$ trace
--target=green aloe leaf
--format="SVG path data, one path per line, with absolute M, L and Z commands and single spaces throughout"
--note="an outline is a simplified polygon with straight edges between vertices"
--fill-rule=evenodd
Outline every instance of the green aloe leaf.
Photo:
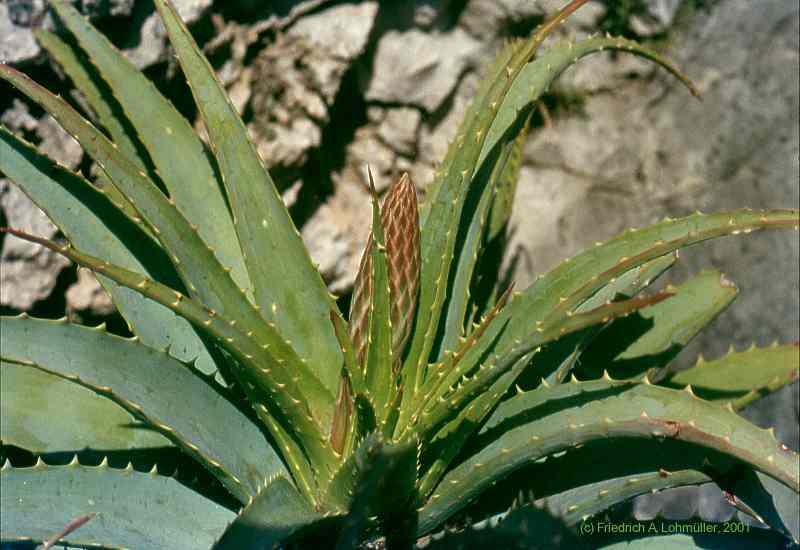
M 553 384 L 562 383 L 579 363 L 592 362 L 594 354 L 588 351 L 594 341 L 605 341 L 604 331 L 618 322 L 624 323 L 627 318 L 623 318 L 604 325 L 597 325 L 579 332 L 570 337 L 560 339 L 544 350 L 544 354 L 535 358 L 536 366 L 530 369 L 531 377 L 535 379 L 535 384 L 527 387 L 534 388 L 543 377 L 538 370 L 551 371 L 545 378 L 546 382 Z M 597 307 L 610 300 L 633 297 L 654 282 L 659 277 L 673 266 L 677 259 L 677 252 L 652 260 L 625 273 L 601 289 L 577 308 L 576 312 L 585 312 Z M 660 304 L 656 304 L 640 311 L 647 311 Z M 546 359 L 542 356 L 548 354 L 556 359 Z M 558 366 L 553 371 L 547 362 Z M 518 380 L 518 384 L 526 387 L 524 381 Z M 597 337 L 603 333 L 602 339 Z
M 413 495 L 410 491 L 414 485 L 417 463 L 417 445 L 415 441 L 409 441 L 399 444 L 386 442 L 376 433 L 367 436 L 349 460 L 344 464 L 331 485 L 332 495 L 340 502 L 346 502 L 348 513 L 343 519 L 336 547 L 341 550 L 356 548 L 368 532 L 380 523 L 388 537 L 393 540 L 403 539 L 406 545 L 413 541 L 416 530 L 413 524 Z
M 428 494 L 438 482 L 448 465 L 460 451 L 465 442 L 506 392 L 505 379 L 516 380 L 521 369 L 550 342 L 618 317 L 623 317 L 649 304 L 656 303 L 672 295 L 663 293 L 648 297 L 639 297 L 619 302 L 612 302 L 583 313 L 572 314 L 554 326 L 535 326 L 529 335 L 517 341 L 517 347 L 507 353 L 487 358 L 470 377 L 463 373 L 461 380 L 433 392 L 430 399 L 421 406 L 418 413 L 410 418 L 414 422 L 419 421 L 422 433 L 435 442 L 432 462 L 423 477 L 421 488 L 422 494 Z M 481 359 L 483 355 L 472 356 L 479 346 L 466 351 L 462 364 L 469 365 Z M 482 334 L 478 339 L 486 341 Z
M 234 222 L 253 286 L 256 303 L 265 317 L 275 323 L 279 330 L 293 345 L 331 395 L 331 401 L 326 404 L 332 411 L 333 399 L 337 389 L 342 358 L 329 318 L 329 311 L 337 308 L 311 260 L 275 186 L 248 137 L 247 131 L 208 62 L 199 50 L 172 6 L 163 0 L 156 0 L 156 4 L 193 93 L 208 132 L 231 207 L 236 214 Z
M 544 39 L 557 25 L 583 4 L 586 0 L 575 0 L 544 24 L 527 40 L 514 49 L 507 64 L 490 77 L 492 82 L 485 90 L 481 90 L 473 103 L 475 116 L 467 119 L 456 139 L 454 152 L 450 162 L 446 158 L 443 179 L 436 189 L 424 220 L 421 238 L 421 281 L 415 331 L 403 369 L 404 387 L 404 409 L 413 400 L 424 382 L 428 360 L 436 338 L 448 283 L 451 264 L 455 254 L 459 225 L 469 189 L 478 170 L 477 162 L 487 134 L 508 91 L 515 78 L 536 52 Z
M 285 471 L 279 458 L 255 423 L 236 408 L 213 382 L 203 380 L 192 368 L 172 358 L 168 353 L 152 349 L 137 342 L 111 335 L 99 330 L 66 323 L 20 317 L 16 318 L 0 318 L 2 333 L 2 359 L 20 364 L 16 368 L 36 369 L 71 380 L 110 398 L 199 460 L 240 500 L 245 501 L 269 478 Z M 181 399 L 183 395 L 192 395 L 191 401 Z M 16 414 L 26 414 L 27 406 Z
M 421 511 L 420 525 L 429 527 L 446 519 L 497 480 L 530 462 L 569 448 L 601 438 L 650 438 L 683 441 L 731 455 L 774 477 L 797 492 L 800 488 L 798 455 L 776 441 L 771 431 L 759 429 L 733 412 L 699 399 L 688 391 L 673 390 L 647 384 L 604 379 L 590 382 L 575 382 L 542 388 L 518 395 L 500 404 L 495 412 L 473 441 L 470 448 L 479 449 L 445 475 Z
M 19 186 L 48 216 L 73 244 L 90 254 L 100 256 L 112 263 L 143 274 L 174 288 L 181 288 L 181 281 L 165 252 L 142 228 L 126 216 L 119 214 L 119 206 L 112 203 L 111 196 L 96 189 L 86 180 L 60 166 L 0 126 L 0 170 Z M 118 286 L 101 276 L 99 280 L 132 330 L 144 344 L 160 349 L 169 345 L 173 354 L 183 361 L 195 360 L 200 368 L 206 371 L 213 367 L 213 362 L 205 346 L 189 323 L 166 308 L 129 289 Z
M 732 349 L 727 355 L 712 361 L 705 361 L 701 356 L 694 367 L 669 375 L 661 384 L 670 387 L 680 387 L 691 385 L 696 394 L 706 400 L 721 403 L 730 403 L 736 409 L 741 409 L 757 399 L 775 391 L 798 379 L 800 367 L 800 348 L 798 344 L 776 345 L 764 348 L 752 347 L 745 351 L 737 352 Z
M 735 479 L 732 489 L 735 506 L 738 501 L 743 501 L 748 508 L 756 513 L 759 519 L 774 529 L 792 539 L 794 544 L 800 544 L 800 503 L 797 493 L 770 477 L 759 472 L 753 471 L 747 471 Z
M 472 288 L 470 292 L 471 309 L 477 313 L 487 311 L 492 308 L 503 291 L 503 287 L 513 270 L 514 264 L 517 260 L 513 258 L 503 270 L 503 258 L 508 240 L 508 224 L 511 217 L 518 182 L 522 165 L 522 154 L 530 129 L 530 117 L 528 115 L 522 128 L 510 149 L 509 154 L 503 169 L 499 174 L 495 182 L 481 247 L 471 284 Z
M 718 271 L 708 271 L 699 274 L 676 287 L 668 287 L 674 294 L 673 299 L 642 309 L 637 315 L 613 322 L 586 352 L 585 357 L 576 373 L 579 378 L 597 378 L 606 370 L 615 378 L 638 376 L 648 369 L 658 369 L 670 363 L 690 341 L 732 303 L 738 294 L 737 287 Z
M 379 513 L 391 512 L 395 505 L 404 504 L 411 496 L 409 492 L 415 478 L 417 461 L 417 443 L 412 439 L 399 443 L 389 443 L 376 431 L 365 437 L 359 444 L 356 450 L 342 465 L 329 484 L 325 501 L 331 505 L 335 511 L 344 512 L 350 509 L 355 499 L 360 500 L 358 515 L 374 516 Z M 352 520 L 359 524 L 366 518 L 360 517 Z
M 512 131 L 514 124 L 522 124 L 520 113 L 524 113 L 528 104 L 537 100 L 563 71 L 583 56 L 609 49 L 615 49 L 643 56 L 661 65 L 678 77 L 695 93 L 692 84 L 671 64 L 655 53 L 633 42 L 622 39 L 594 38 L 575 44 L 571 43 L 550 48 L 539 57 L 523 67 L 513 64 L 524 58 L 526 47 L 522 45 L 516 47 L 506 66 L 508 77 L 514 82 L 494 96 L 490 91 L 483 99 L 479 93 L 478 98 L 484 101 L 481 108 L 488 114 L 476 113 L 474 126 L 466 126 L 465 131 L 458 139 L 462 142 L 461 153 L 454 154 L 453 163 L 449 170 L 467 170 L 458 176 L 469 173 L 468 166 L 458 165 L 458 159 L 462 156 L 474 162 L 475 145 L 479 147 L 480 155 L 477 159 L 477 166 L 481 166 L 488 157 L 490 167 L 494 162 L 494 150 L 500 151 L 517 137 L 519 131 Z M 459 195 L 458 186 L 453 190 L 453 182 L 459 184 L 463 182 L 452 179 L 443 181 L 435 190 L 435 203 L 430 207 L 433 214 L 425 219 L 435 225 L 429 229 L 446 236 L 458 232 L 446 225 L 450 219 L 459 220 L 461 204 L 466 200 L 467 186 L 462 184 Z M 427 282 L 436 281 L 434 288 L 438 288 L 441 275 L 448 273 L 452 242 L 446 245 L 437 242 L 438 236 L 426 241 L 423 234 L 423 258 L 443 258 L 442 268 L 432 274 L 424 272 L 429 262 L 423 261 L 423 280 Z M 432 324 L 438 323 L 438 297 L 434 300 L 421 298 L 421 313 L 432 302 Z M 461 311 L 460 299 L 466 301 L 466 296 L 455 296 L 455 310 Z M 548 34 L 545 25 L 542 31 L 535 34 L 532 43 Z M 465 147 L 462 143 L 467 135 L 469 140 L 473 134 L 475 143 Z M 499 109 L 489 107 L 498 101 L 502 103 Z M 475 172 L 471 172 L 472 178 L 470 188 L 475 185 Z M 448 324 L 459 323 L 458 319 L 446 319 Z M 504 77 L 495 75 L 495 82 L 500 81 Z M 487 132 L 485 126 L 487 122 L 492 126 Z M 481 193 L 491 193 L 491 189 L 486 188 Z M 426 348 L 422 347 L 424 355 L 427 359 Z M 426 288 L 423 284 L 423 297 Z M 429 230 L 426 223 L 425 231 Z
M 74 452 L 84 449 L 108 451 L 164 447 L 171 445 L 168 439 L 133 418 L 131 414 L 115 404 L 89 390 L 57 376 L 22 365 L 0 361 L 0 439 L 3 443 L 17 446 L 38 454 Z
M 369 278 L 368 295 L 368 323 L 365 354 L 363 366 L 367 392 L 372 400 L 381 428 L 387 420 L 393 381 L 392 324 L 390 319 L 391 301 L 389 281 L 389 274 L 383 225 L 374 185 L 370 176 L 373 215 L 369 246 L 365 253 L 369 255 L 369 262 L 366 257 L 362 263 L 368 271 L 362 275 Z
M 624 502 L 636 496 L 647 494 L 665 489 L 690 485 L 697 485 L 711 481 L 711 477 L 699 470 L 691 469 L 671 471 L 660 469 L 653 472 L 634 474 L 601 481 L 574 488 L 546 498 L 543 503 L 551 511 L 569 525 L 577 525 L 582 519 L 596 515 L 618 503 Z
M 273 548 L 282 543 L 299 530 L 306 528 L 321 519 L 321 515 L 309 508 L 308 503 L 297 491 L 293 484 L 284 477 L 279 476 L 268 481 L 258 494 L 245 506 L 236 518 L 227 528 L 218 541 L 213 545 L 212 550 L 232 550 L 264 548 Z
M 201 239 L 215 249 L 220 262 L 231 269 L 231 274 L 238 287 L 250 289 L 250 284 L 238 240 L 225 199 L 215 174 L 213 165 L 202 143 L 189 123 L 138 69 L 83 17 L 71 5 L 60 0 L 55 0 L 50 4 L 75 37 L 113 93 L 125 115 L 135 129 L 137 136 L 144 145 L 175 205 L 192 224 L 196 225 Z
M 464 337 L 469 329 L 465 330 L 465 321 L 470 321 L 467 317 L 467 309 L 470 302 L 470 291 L 479 254 L 487 230 L 486 225 L 496 192 L 503 179 L 508 177 L 507 171 L 513 153 L 521 147 L 521 142 L 516 139 L 505 141 L 476 174 L 471 185 L 472 189 L 466 200 L 465 211 L 471 214 L 470 223 L 462 223 L 458 230 L 463 232 L 456 239 L 464 244 L 457 250 L 451 270 L 448 294 L 442 319 L 443 333 L 436 359 L 441 360 L 445 352 L 457 349 L 460 338 Z M 516 136 L 521 132 L 520 128 L 513 127 L 508 130 Z
M 245 291 L 237 287 L 227 271 L 219 263 L 214 252 L 199 236 L 194 227 L 144 173 L 118 151 L 110 141 L 65 102 L 17 71 L 0 63 L 0 76 L 42 105 L 67 131 L 72 133 L 109 176 L 114 184 L 125 194 L 143 216 L 143 220 L 134 220 L 146 225 L 157 237 L 172 259 L 173 264 L 191 293 L 199 297 L 209 307 L 236 322 L 245 330 L 268 339 L 282 339 L 273 326 L 267 324 L 245 295 Z M 325 418 L 333 402 L 333 396 L 320 392 L 315 411 Z M 293 361 L 300 372 L 308 372 L 294 355 Z M 283 348 L 292 349 L 282 340 Z
M 40 461 L 33 467 L 15 468 L 7 461 L 0 471 L 3 490 L 0 499 L 3 511 L 1 541 L 26 539 L 41 542 L 48 539 L 77 517 L 95 512 L 96 516 L 67 537 L 66 542 L 72 545 L 97 545 L 124 548 L 164 548 L 193 550 L 209 547 L 233 518 L 235 514 L 182 485 L 173 478 L 159 475 L 155 469 L 149 473 L 137 472 L 130 467 L 122 470 L 109 468 L 105 462 L 97 467 L 79 465 L 76 460 L 66 466 L 49 466 Z
M 96 74 L 92 74 L 85 57 L 55 34 L 43 29 L 38 29 L 35 33 L 37 41 L 62 68 L 86 99 L 101 125 L 105 128 L 120 151 L 142 170 L 148 170 L 141 158 L 137 144 L 123 122 L 115 115 L 118 105 L 109 92 L 98 85 Z M 101 172 L 96 185 L 104 190 L 114 204 L 118 204 L 129 217 L 136 217 L 136 209 Z
M 744 210 L 707 215 L 699 213 L 680 219 L 666 219 L 662 222 L 641 230 L 630 230 L 605 243 L 601 243 L 567 260 L 540 278 L 502 310 L 483 338 L 492 343 L 482 342 L 475 349 L 491 345 L 493 349 L 500 350 L 526 337 L 525 333 L 532 324 L 543 329 L 551 319 L 567 318 L 606 286 L 614 283 L 631 270 L 692 244 L 720 236 L 746 234 L 759 229 L 780 229 L 797 228 L 800 223 L 797 210 L 778 210 L 759 212 Z M 515 382 L 532 359 L 529 355 L 521 358 L 482 395 L 475 400 L 438 438 L 447 441 L 436 464 L 427 473 L 427 489 L 432 486 L 472 432 L 494 408 Z
M 474 519 L 490 517 L 502 512 L 521 499 L 542 504 L 570 525 L 574 525 L 582 519 L 639 495 L 669 488 L 709 482 L 738 470 L 736 462 L 722 454 L 681 441 L 651 441 L 640 439 L 600 439 L 539 460 L 516 471 L 483 493 L 462 514 Z M 623 455 L 627 460 L 618 460 Z
M 455 425 L 459 423 L 458 414 L 467 407 L 473 407 L 475 403 L 493 384 L 496 380 L 509 371 L 521 360 L 540 349 L 542 345 L 568 334 L 617 317 L 623 317 L 648 305 L 669 298 L 672 294 L 662 293 L 647 297 L 639 297 L 619 302 L 611 302 L 587 312 L 574 314 L 551 326 L 534 327 L 529 334 L 517 342 L 517 346 L 505 354 L 496 355 L 479 366 L 474 374 L 465 376 L 454 385 L 442 385 L 442 393 L 435 393 L 426 405 L 422 407 L 418 416 L 412 417 L 412 421 L 419 421 L 419 431 L 430 438 L 455 417 Z M 467 356 L 463 363 L 470 364 Z M 474 348 L 467 352 L 468 356 L 473 352 Z
M 425 487 L 432 487 L 441 477 L 450 463 L 458 454 L 465 443 L 507 391 L 513 381 L 518 380 L 518 387 L 535 388 L 543 380 L 543 384 L 556 384 L 564 381 L 588 344 L 602 329 L 604 325 L 595 325 L 567 335 L 544 346 L 540 352 L 521 359 L 493 385 L 492 389 L 480 396 L 447 427 L 444 433 L 439 435 L 437 446 L 441 448 L 425 475 Z M 580 313 L 585 313 L 604 304 L 610 300 L 633 297 L 673 265 L 678 256 L 674 253 L 650 261 L 617 277 L 576 309 Z M 529 376 L 519 376 L 521 371 L 531 362 L 532 357 L 533 363 L 528 371 Z M 436 374 L 438 370 L 432 370 L 432 374 Z
M 483 145 L 479 162 L 483 162 L 494 148 L 508 138 L 505 134 L 527 107 L 534 103 L 564 71 L 583 57 L 599 52 L 613 50 L 624 52 L 643 57 L 662 67 L 682 82 L 693 95 L 697 96 L 698 92 L 690 80 L 673 64 L 654 51 L 636 42 L 619 37 L 601 37 L 597 36 L 577 42 L 560 42 L 549 47 L 524 67 L 519 73 L 506 95 Z
M 453 164 L 455 158 L 460 147 L 458 138 L 464 135 L 478 115 L 478 109 L 485 103 L 486 99 L 491 92 L 496 79 L 505 69 L 512 60 L 514 55 L 524 46 L 524 41 L 520 39 L 509 41 L 500 49 L 492 63 L 486 70 L 484 78 L 482 79 L 473 99 L 468 105 L 457 132 L 457 138 L 450 142 L 445 156 L 437 170 L 432 181 L 425 187 L 425 199 L 420 205 L 420 223 L 422 227 L 426 227 L 427 219 L 432 207 L 436 200 L 436 196 Z
M 275 437 L 293 469 L 298 481 L 308 497 L 314 500 L 310 470 L 305 459 L 301 457 L 291 436 L 299 437 L 307 446 L 305 450 L 314 457 L 316 467 L 330 470 L 337 461 L 337 457 L 322 435 L 322 430 L 313 417 L 306 397 L 314 393 L 314 386 L 303 382 L 301 391 L 302 371 L 289 371 L 286 365 L 294 365 L 294 351 L 273 331 L 274 327 L 267 325 L 265 342 L 251 332 L 243 333 L 235 323 L 219 315 L 202 304 L 170 288 L 132 272 L 80 252 L 68 245 L 61 246 L 42 238 L 5 228 L 0 228 L 3 231 L 46 247 L 167 307 L 188 320 L 225 348 L 234 357 L 234 372 L 255 408 L 256 412 Z
M 514 340 L 523 337 L 530 325 L 565 316 L 614 279 L 634 268 L 654 259 L 699 242 L 723 236 L 745 234 L 762 229 L 794 229 L 800 225 L 800 213 L 797 209 L 785 210 L 754 211 L 746 209 L 712 214 L 697 213 L 680 219 L 668 219 L 643 229 L 628 231 L 564 261 L 535 282 L 505 309 L 496 322 L 507 316 L 518 320 L 500 337 L 497 347 L 500 351 L 512 345 Z

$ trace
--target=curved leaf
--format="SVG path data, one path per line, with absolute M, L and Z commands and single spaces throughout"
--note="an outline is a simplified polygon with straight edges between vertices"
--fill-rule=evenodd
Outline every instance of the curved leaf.
M 60 0 L 54 0 L 50 4 L 76 38 L 102 77 L 107 83 L 149 154 L 162 180 L 175 204 L 191 223 L 195 224 L 200 237 L 217 251 L 221 264 L 231 268 L 231 275 L 238 286 L 249 289 L 250 285 L 239 244 L 226 201 L 216 177 L 213 166 L 202 143 L 189 123 L 138 69 L 83 17 L 71 5 Z M 116 141 L 118 135 L 111 134 Z
M 138 422 L 124 409 L 87 389 L 54 375 L 22 365 L 0 361 L 0 438 L 4 444 L 11 444 L 28 450 L 35 454 L 74 452 L 84 449 L 108 451 L 163 447 L 170 445 L 169 441 L 157 432 Z
M 635 439 L 600 439 L 538 460 L 521 468 L 482 493 L 461 515 L 476 519 L 493 516 L 506 510 L 519 501 L 540 503 L 572 526 L 580 520 L 641 494 L 664 489 L 713 481 L 739 471 L 738 464 L 731 458 L 685 442 Z
M 370 172 L 370 182 L 372 194 L 372 228 L 359 273 L 359 278 L 365 283 L 358 286 L 362 291 L 357 298 L 367 301 L 364 307 L 367 319 L 366 334 L 361 334 L 358 342 L 356 331 L 352 335 L 355 346 L 363 350 L 362 365 L 367 392 L 372 400 L 378 419 L 382 426 L 386 422 L 394 378 L 393 373 L 392 325 L 391 320 L 391 295 L 387 251 L 381 214 Z
M 606 369 L 615 378 L 639 376 L 649 369 L 659 369 L 671 362 L 690 341 L 732 303 L 738 294 L 737 287 L 718 271 L 705 271 L 693 277 L 676 287 L 668 287 L 674 294 L 672 299 L 641 309 L 637 315 L 613 322 L 586 352 L 577 373 L 578 378 L 598 378 Z
M 329 420 L 338 384 L 342 358 L 329 318 L 329 311 L 336 308 L 319 273 L 313 266 L 300 236 L 270 176 L 249 139 L 247 131 L 208 62 L 203 56 L 172 5 L 162 0 L 155 1 L 205 124 L 235 218 L 234 223 L 254 290 L 255 300 L 261 311 L 295 347 L 300 357 L 306 360 L 311 370 L 332 396 L 327 405 Z
M 422 228 L 421 243 L 421 281 L 415 332 L 411 340 L 409 352 L 403 367 L 404 389 L 403 409 L 420 390 L 424 381 L 429 357 L 437 335 L 461 218 L 468 191 L 479 168 L 477 161 L 487 135 L 502 102 L 515 78 L 534 55 L 543 41 L 557 25 L 587 1 L 573 0 L 557 14 L 540 26 L 532 36 L 514 48 L 508 62 L 490 77 L 491 84 L 473 101 L 475 117 L 465 121 L 462 132 L 456 139 L 452 160 L 446 164 L 443 178 L 434 195 Z
M 309 508 L 308 503 L 297 491 L 291 482 L 281 476 L 268 481 L 263 488 L 247 505 L 227 528 L 222 536 L 214 545 L 212 550 L 269 549 L 274 548 L 302 528 L 306 528 L 321 518 L 320 514 Z
M 604 51 L 615 50 L 643 57 L 662 67 L 680 80 L 694 96 L 699 96 L 698 92 L 690 80 L 673 64 L 654 51 L 636 42 L 621 37 L 597 36 L 577 42 L 560 42 L 549 47 L 524 67 L 519 73 L 505 97 L 496 117 L 489 131 L 481 153 L 479 163 L 483 162 L 493 148 L 503 141 L 508 128 L 512 126 L 527 106 L 536 101 L 565 70 L 585 56 Z
M 601 438 L 662 438 L 688 442 L 731 455 L 776 478 L 796 492 L 800 492 L 800 465 L 797 454 L 777 442 L 770 431 L 757 428 L 733 412 L 699 399 L 689 392 L 630 382 L 599 380 L 588 382 L 577 382 L 542 388 L 518 395 L 500 404 L 481 431 L 471 443 L 474 453 L 446 474 L 421 512 L 420 526 L 431 526 L 437 524 L 463 506 L 492 483 L 525 464 L 564 449 Z
M 269 478 L 284 471 L 282 463 L 257 426 L 231 403 L 212 383 L 201 379 L 196 371 L 174 359 L 167 353 L 97 330 L 61 322 L 20 318 L 0 318 L 2 330 L 2 358 L 72 380 L 111 398 L 164 435 L 202 463 L 240 500 L 245 501 Z
M 139 168 L 119 152 L 111 142 L 62 99 L 54 95 L 21 73 L 0 63 L 0 76 L 42 106 L 69 132 L 74 136 L 107 174 L 118 189 L 125 194 L 143 217 L 134 221 L 146 225 L 158 238 L 160 243 L 169 254 L 173 264 L 191 293 L 212 309 L 235 321 L 244 329 L 262 337 L 282 339 L 273 326 L 266 323 L 259 312 L 246 297 L 245 292 L 237 287 L 230 275 L 219 262 L 213 249 L 203 242 L 195 228 L 175 206 L 173 201 L 165 196 Z M 333 396 L 328 394 L 327 399 L 320 399 L 318 412 L 332 406 Z M 296 357 L 292 359 L 298 369 L 304 369 Z M 293 353 L 290 346 L 283 345 Z
M 762 348 L 752 347 L 746 351 L 737 352 L 732 349 L 727 355 L 712 361 L 706 361 L 700 356 L 695 366 L 668 376 L 661 384 L 670 387 L 680 387 L 691 385 L 697 395 L 707 400 L 722 403 L 730 402 L 735 409 L 742 408 L 759 398 L 797 380 L 800 372 L 800 345 L 796 344 L 779 346 L 776 342 L 772 347 Z
M 117 104 L 106 91 L 101 89 L 95 79 L 96 75 L 90 74 L 85 58 L 79 56 L 78 52 L 52 32 L 38 28 L 34 33 L 37 41 L 62 68 L 83 95 L 101 124 L 108 132 L 120 151 L 142 170 L 148 170 L 141 158 L 136 143 L 123 124 L 114 113 Z M 96 184 L 104 191 L 112 202 L 118 205 L 130 217 L 136 217 L 136 209 L 107 178 L 101 171 Z
M 67 170 L 37 151 L 30 145 L 0 126 L 0 170 L 16 183 L 35 204 L 45 212 L 74 245 L 90 254 L 101 255 L 109 262 L 143 274 L 174 288 L 181 288 L 181 282 L 168 257 L 157 243 L 137 224 L 119 213 L 119 206 L 110 201 L 111 196 L 96 189 L 82 177 Z M 212 370 L 213 362 L 206 348 L 189 323 L 166 308 L 127 288 L 122 288 L 100 275 L 99 280 L 132 330 L 146 345 L 161 349 L 169 345 L 174 356 L 184 361 L 195 360 L 204 371 Z
M 130 468 L 119 470 L 110 468 L 104 463 L 97 467 L 83 466 L 74 461 L 69 466 L 49 466 L 40 461 L 31 468 L 14 468 L 7 461 L 0 471 L 3 489 L 1 497 L 3 516 L 1 539 L 5 541 L 30 539 L 40 542 L 59 532 L 74 518 L 91 513 L 97 514 L 94 518 L 68 536 L 65 542 L 75 545 L 98 545 L 131 548 L 162 548 L 194 550 L 209 547 L 235 514 L 194 492 L 172 478 L 158 475 L 155 469 L 150 473 L 141 473 Z
M 0 228 L 0 232 L 6 232 L 56 251 L 79 264 L 107 277 L 173 310 L 220 343 L 235 359 L 233 371 L 260 417 L 277 438 L 283 438 L 283 430 L 287 430 L 306 444 L 306 450 L 317 458 L 316 467 L 331 469 L 338 459 L 322 434 L 322 429 L 312 416 L 308 398 L 316 398 L 313 376 L 309 382 L 302 364 L 295 363 L 296 356 L 293 349 L 274 332 L 274 326 L 266 325 L 262 334 L 256 335 L 251 331 L 241 332 L 235 320 L 226 319 L 204 305 L 172 289 L 140 275 L 82 253 L 67 245 L 59 245 L 45 239 L 7 228 Z M 283 429 L 275 430 L 275 417 L 283 423 Z M 291 371 L 286 365 L 298 368 Z M 282 449 L 286 446 L 281 442 Z
M 697 213 L 680 219 L 668 219 L 643 229 L 627 231 L 608 241 L 586 250 L 564 261 L 535 282 L 505 309 L 496 322 L 508 317 L 516 320 L 501 337 L 497 347 L 501 351 L 513 345 L 513 341 L 524 336 L 531 324 L 564 317 L 613 279 L 646 262 L 699 242 L 727 235 L 745 234 L 762 229 L 794 229 L 800 225 L 800 212 L 796 209 L 759 211 L 745 210 L 707 214 Z

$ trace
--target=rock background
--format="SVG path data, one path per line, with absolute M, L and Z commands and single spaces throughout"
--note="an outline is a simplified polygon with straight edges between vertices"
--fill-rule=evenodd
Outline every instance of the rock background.
M 596 240 L 604 240 L 629 226 L 640 227 L 667 216 L 737 207 L 799 207 L 798 120 L 798 10 L 796 0 L 641 0 L 633 12 L 620 14 L 620 2 L 594 2 L 580 10 L 560 32 L 576 37 L 604 29 L 655 42 L 699 84 L 704 101 L 693 100 L 674 80 L 641 60 L 620 55 L 597 56 L 569 70 L 546 99 L 550 115 L 531 132 L 518 192 L 510 251 L 521 254 L 516 276 L 518 287 Z M 421 188 L 429 181 L 436 163 L 443 155 L 485 65 L 506 38 L 525 34 L 563 1 L 425 0 L 398 2 L 275 1 L 269 12 L 254 0 L 181 0 L 176 3 L 229 89 L 288 203 L 316 262 L 334 293 L 349 291 L 367 231 L 370 208 L 365 189 L 365 165 L 369 163 L 382 190 L 406 169 Z M 707 266 L 723 270 L 742 290 L 736 304 L 680 357 L 685 365 L 700 352 L 716 358 L 732 343 L 737 347 L 800 340 L 799 259 L 797 232 L 759 234 L 699 246 L 686 252 L 669 280 L 678 281 Z M 25 310 L 48 316 L 68 315 L 84 321 L 102 318 L 110 312 L 110 303 L 89 274 L 79 274 L 59 258 L 14 239 L 4 239 L 0 256 L 0 306 L 5 314 Z M 82 10 L 191 117 L 194 112 L 150 1 L 93 0 L 79 3 Z M 53 89 L 68 93 L 69 85 L 42 55 L 30 32 L 35 25 L 56 28 L 43 0 L 6 0 L 0 4 L 0 60 L 22 68 Z M 67 165 L 89 172 L 92 167 L 75 142 L 46 115 L 0 86 L 0 121 Z M 760 425 L 776 425 L 779 438 L 798 449 L 798 388 L 796 383 L 747 413 Z M 52 237 L 58 232 L 12 183 L 0 182 L 0 222 Z M 643 514 L 660 505 L 651 501 L 640 501 Z M 699 501 L 719 502 L 714 494 Z

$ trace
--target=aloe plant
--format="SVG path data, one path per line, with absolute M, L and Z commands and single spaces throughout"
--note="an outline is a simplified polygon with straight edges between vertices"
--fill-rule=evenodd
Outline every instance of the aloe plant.
M 388 547 L 405 547 L 443 527 L 515 510 L 489 537 L 527 532 L 531 541 L 546 545 L 545 526 L 571 541 L 578 523 L 644 492 L 717 480 L 738 506 L 768 523 L 781 536 L 798 537 L 790 510 L 800 488 L 798 455 L 736 413 L 742 406 L 798 378 L 797 344 L 737 352 L 676 374 L 666 369 L 676 352 L 733 300 L 738 289 L 718 272 L 705 272 L 660 292 L 640 293 L 676 262 L 678 249 L 704 240 L 765 229 L 798 229 L 798 210 L 697 213 L 628 232 L 568 259 L 522 291 L 502 288 L 487 246 L 501 240 L 509 215 L 531 107 L 561 72 L 587 54 L 614 49 L 653 60 L 695 91 L 691 82 L 667 60 L 635 42 L 609 36 L 556 44 L 540 53 L 542 41 L 586 0 L 574 0 L 526 39 L 508 43 L 489 70 L 421 206 L 407 175 L 392 186 L 381 207 L 372 184 L 373 221 L 346 320 L 315 269 L 290 216 L 222 86 L 168 0 L 155 1 L 209 136 L 206 144 L 155 87 L 64 0 L 52 0 L 52 7 L 76 40 L 72 46 L 41 30 L 37 38 L 88 100 L 89 119 L 9 65 L 0 65 L 0 76 L 53 116 L 101 168 L 96 182 L 70 172 L 0 127 L 0 169 L 52 218 L 67 240 L 62 245 L 7 227 L 4 232 L 45 246 L 96 273 L 135 337 L 109 335 L 104 328 L 20 316 L 2 318 L 2 442 L 37 456 L 35 465 L 5 463 L 2 468 L 2 540 L 65 541 L 74 546 L 148 548 L 263 548 L 311 544 L 350 549 L 381 536 Z M 166 446 L 206 477 L 202 483 L 160 473 L 158 458 Z M 610 354 L 616 330 L 633 318 L 642 320 L 631 344 Z M 149 459 L 154 469 L 114 466 Z M 455 533 L 432 544 L 464 544 Z M 513 503 L 520 489 L 534 497 Z

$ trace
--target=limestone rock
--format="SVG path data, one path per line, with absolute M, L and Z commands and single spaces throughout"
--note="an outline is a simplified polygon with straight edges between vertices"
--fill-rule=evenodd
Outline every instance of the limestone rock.
M 405 31 L 390 30 L 381 37 L 373 62 L 372 76 L 365 94 L 366 100 L 394 104 L 415 105 L 429 112 L 435 112 L 451 94 L 466 70 L 475 64 L 482 45 L 459 27 L 448 33 L 427 33 L 413 28 Z
M 2 239 L 2 250 L 0 254 L 0 270 L 2 274 L 0 281 L 0 305 L 20 310 L 28 310 L 37 302 L 48 297 L 55 285 L 59 272 L 70 262 L 63 257 L 36 244 L 7 235 Z M 6 225 L 50 239 L 57 234 L 57 229 L 47 218 L 22 192 L 18 187 L 5 180 L 0 180 L 0 206 Z
M 33 31 L 39 24 L 50 30 L 54 30 L 55 26 L 44 0 L 11 0 L 0 4 L 0 63 L 21 64 L 31 61 L 43 52 L 33 37 Z M 112 17 L 128 17 L 134 15 L 133 24 L 126 41 L 136 44 L 126 49 L 126 53 L 138 68 L 143 68 L 163 59 L 165 52 L 165 31 L 154 11 L 144 15 L 134 13 L 134 0 L 90 0 L 75 3 L 79 5 L 80 11 L 92 19 Z M 174 0 L 173 3 L 181 16 L 188 24 L 196 21 L 211 5 L 214 0 Z
M 97 280 L 93 273 L 85 269 L 77 269 L 78 280 L 67 289 L 66 296 L 67 306 L 68 310 L 77 312 L 88 311 L 95 316 L 107 315 L 113 312 L 115 308 L 109 296 Z
M 0 63 L 18 64 L 35 58 L 41 51 L 30 29 L 17 21 L 12 10 L 12 3 L 0 3 Z
M 297 167 L 305 163 L 307 150 L 321 145 L 322 127 L 329 119 L 329 109 L 336 97 L 343 76 L 354 59 L 363 51 L 377 12 L 377 2 L 368 2 L 357 6 L 346 5 L 333 7 L 303 18 L 284 35 L 279 35 L 277 39 L 260 53 L 251 76 L 251 104 L 253 120 L 249 128 L 257 144 L 259 152 L 269 167 Z

